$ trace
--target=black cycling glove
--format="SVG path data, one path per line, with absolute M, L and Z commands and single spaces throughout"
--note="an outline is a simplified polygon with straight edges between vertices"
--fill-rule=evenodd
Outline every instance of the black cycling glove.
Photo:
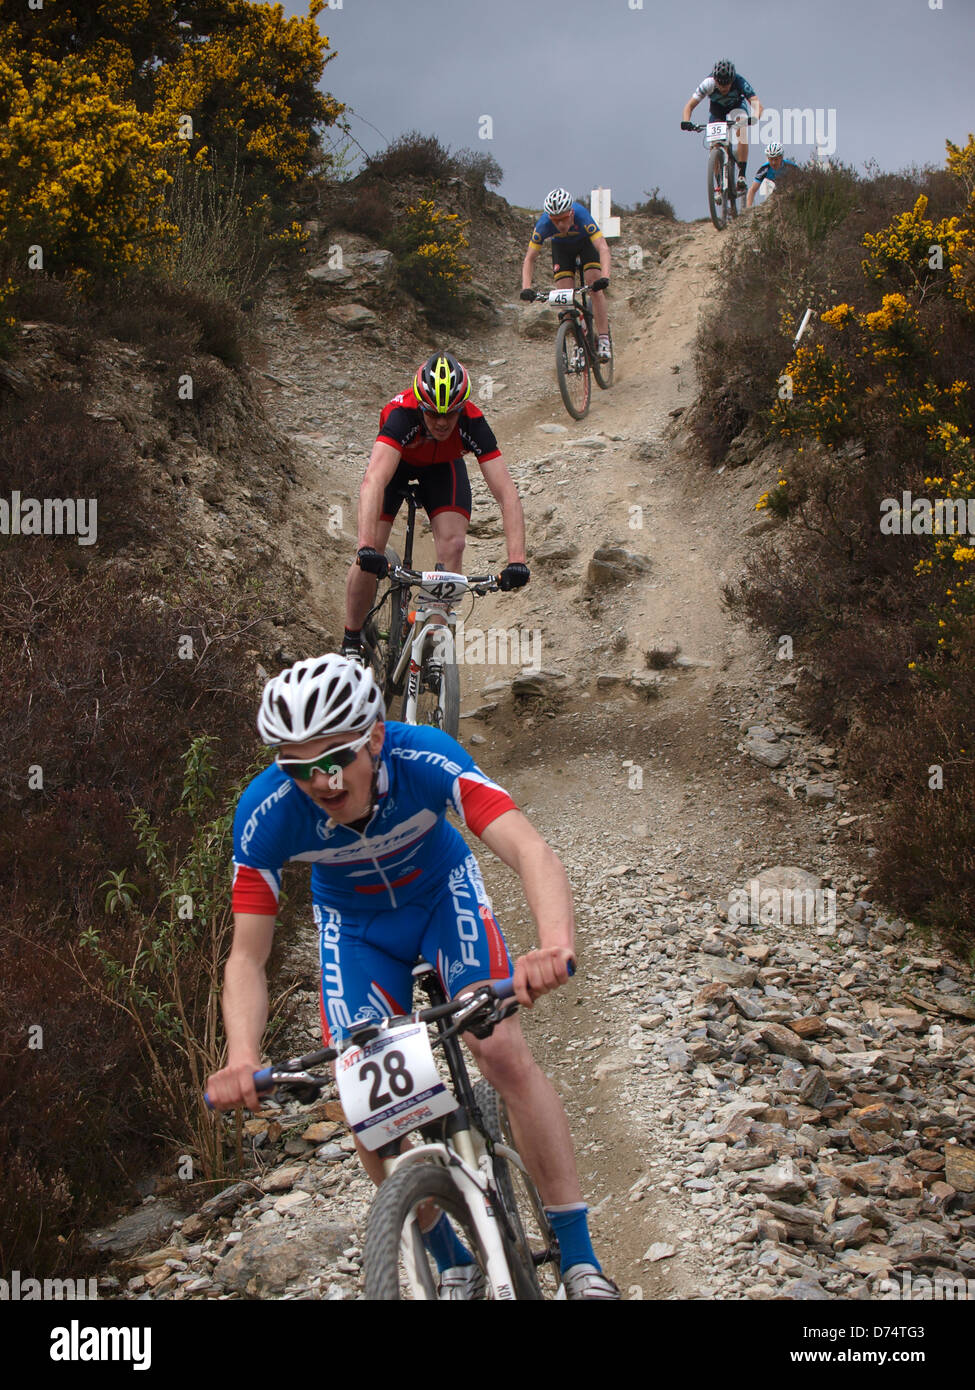
M 535 299 L 536 295 L 536 291 L 532 288 L 523 288 L 520 292 L 520 299 L 527 302 Z
M 389 565 L 385 556 L 373 548 L 366 546 L 359 549 L 357 553 L 358 564 L 363 571 L 376 575 L 380 579 L 385 578 L 389 570 Z
M 590 291 L 601 291 L 607 289 L 610 282 L 608 277 L 599 277 L 589 286 Z
M 508 565 L 501 571 L 498 577 L 498 584 L 500 589 L 505 592 L 522 587 L 528 583 L 530 578 L 529 568 L 523 563 L 517 562 Z
M 694 125 L 692 121 L 687 121 L 681 120 L 681 129 L 684 131 L 694 131 Z

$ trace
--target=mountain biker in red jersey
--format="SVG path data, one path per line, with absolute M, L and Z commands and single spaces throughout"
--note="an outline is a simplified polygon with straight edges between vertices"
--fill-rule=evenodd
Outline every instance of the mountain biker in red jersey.
M 413 962 L 421 955 L 435 965 L 449 997 L 495 979 L 514 977 L 516 998 L 525 1007 L 566 982 L 575 951 L 572 895 L 562 863 L 503 789 L 480 770 L 459 743 L 439 729 L 386 722 L 382 695 L 370 670 L 336 653 L 297 663 L 265 684 L 257 722 L 261 737 L 278 756 L 243 792 L 234 821 L 233 944 L 225 968 L 223 1006 L 228 1048 L 228 1063 L 208 1079 L 207 1090 L 214 1108 L 260 1107 L 253 1083 L 268 1011 L 266 965 L 272 945 L 283 866 L 290 861 L 308 861 L 322 966 L 320 1006 L 325 1045 L 344 1041 L 354 1024 L 410 1009 Z M 483 1039 L 463 1035 L 483 1075 L 503 1097 L 517 1143 L 544 1202 L 560 1246 L 562 1282 L 567 1299 L 619 1299 L 618 1287 L 604 1275 L 593 1252 L 564 1107 L 532 1055 L 514 1015 Z M 463 838 L 445 819 L 448 808 L 520 877 L 541 943 L 511 962 L 475 859 Z M 484 1276 L 442 1212 L 422 1236 L 440 1271 L 440 1298 L 466 1300 L 484 1295 Z M 355 1140 L 363 1165 L 377 1185 L 385 1178 L 382 1160 Z
M 471 489 L 463 454 L 473 452 L 501 511 L 509 561 L 499 576 L 499 587 L 506 591 L 528 584 L 530 573 L 525 561 L 525 528 L 521 502 L 494 435 L 481 411 L 470 401 L 471 387 L 468 371 L 449 353 L 434 354 L 417 370 L 411 388 L 394 397 L 381 412 L 379 430 L 360 489 L 357 558 L 349 571 L 346 588 L 346 624 L 342 647 L 344 655 L 361 660 L 361 627 L 375 599 L 377 582 L 389 571 L 384 552 L 402 498 L 401 489 L 411 478 L 419 481 L 422 503 L 429 517 L 438 561 L 447 571 L 460 574 L 471 509 Z
M 747 123 L 758 119 L 763 109 L 761 102 L 750 84 L 736 69 L 734 63 L 726 58 L 715 62 L 711 75 L 703 80 L 692 94 L 684 108 L 681 124 L 681 130 L 693 130 L 691 116 L 695 108 L 706 96 L 709 100 L 709 122 L 725 121 L 734 126 L 737 139 L 735 156 L 738 167 L 737 194 L 745 194 L 748 188 L 746 173 L 748 152 L 747 135 Z

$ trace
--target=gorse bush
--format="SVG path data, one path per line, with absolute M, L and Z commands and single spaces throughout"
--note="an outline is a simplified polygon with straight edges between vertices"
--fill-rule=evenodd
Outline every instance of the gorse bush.
M 251 265 L 244 224 L 250 219 L 261 222 L 263 196 L 292 185 L 320 161 L 320 130 L 338 119 L 342 108 L 316 86 L 331 55 L 314 19 L 324 6 L 314 0 L 308 18 L 286 18 L 282 6 L 229 0 L 179 8 L 179 23 L 170 4 L 118 5 L 105 0 L 83 5 L 69 1 L 36 9 L 5 3 L 0 20 L 0 240 L 6 272 L 22 277 L 43 258 L 43 269 L 90 288 L 133 267 L 166 266 L 167 257 L 187 258 L 198 270 L 203 240 L 211 290 L 223 289 L 235 250 Z M 210 197 L 209 208 L 187 194 L 205 170 L 218 180 L 230 164 L 240 177 Z M 216 260 L 215 237 L 231 231 L 223 261 Z M 175 171 L 186 167 L 180 187 L 170 194 Z
M 730 599 L 752 621 L 792 637 L 815 678 L 807 686 L 807 707 L 819 726 L 850 735 L 848 749 L 855 771 L 891 804 L 879 847 L 880 887 L 904 908 L 957 938 L 970 936 L 975 913 L 975 866 L 971 852 L 971 807 L 975 800 L 975 544 L 967 523 L 975 514 L 975 302 L 970 300 L 970 257 L 975 234 L 975 195 L 957 178 L 953 208 L 938 185 L 939 215 L 929 215 L 930 196 L 912 189 L 911 201 L 868 229 L 858 222 L 863 206 L 878 206 L 878 191 L 865 181 L 851 201 L 845 173 L 836 198 L 819 197 L 820 209 L 849 209 L 823 235 L 830 254 L 843 256 L 823 283 L 818 235 L 808 236 L 809 203 L 799 217 L 810 259 L 798 262 L 819 324 L 797 349 L 782 351 L 782 328 L 767 334 L 762 357 L 768 368 L 766 404 L 753 416 L 767 439 L 781 439 L 792 451 L 758 505 L 791 522 L 779 540 L 752 564 Z M 949 164 L 963 173 L 975 159 L 975 141 L 949 149 Z M 764 224 L 789 229 L 788 196 Z M 890 757 L 891 730 L 910 757 Z M 796 320 L 778 304 L 786 333 Z M 786 234 L 782 257 L 798 253 Z M 811 224 L 822 228 L 833 214 L 822 213 Z M 849 221 L 856 218 L 858 236 L 851 244 Z M 776 301 L 771 295 L 764 320 L 767 325 Z M 733 279 L 732 298 L 745 302 Z
M 390 236 L 390 244 L 395 251 L 400 282 L 426 309 L 434 322 L 446 326 L 456 321 L 464 305 L 463 286 L 471 277 L 470 265 L 461 258 L 468 244 L 463 232 L 464 224 L 459 215 L 439 208 L 431 199 L 421 199 L 406 210 L 406 215 Z

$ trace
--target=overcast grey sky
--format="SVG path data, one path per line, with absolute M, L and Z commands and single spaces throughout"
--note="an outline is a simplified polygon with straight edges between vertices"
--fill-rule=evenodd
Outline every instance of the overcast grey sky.
M 682 106 L 718 57 L 730 57 L 768 108 L 818 108 L 823 132 L 835 135 L 835 157 L 860 168 L 872 158 L 884 169 L 943 162 L 945 138 L 963 143 L 975 123 L 970 72 L 975 64 L 975 0 L 903 0 L 641 0 L 581 0 L 333 0 L 317 21 L 338 56 L 327 66 L 323 86 L 352 107 L 351 130 L 371 154 L 388 140 L 415 128 L 449 146 L 489 151 L 506 175 L 499 191 L 513 203 L 537 208 L 549 188 L 560 183 L 579 195 L 599 184 L 612 187 L 614 200 L 629 205 L 657 185 L 684 219 L 706 215 L 702 137 L 679 131 Z M 786 141 L 788 155 L 805 160 L 811 148 Z M 482 116 L 492 117 L 493 139 L 478 139 Z M 307 5 L 284 0 L 288 13 L 307 13 Z M 753 149 L 748 165 L 753 172 L 760 160 Z M 694 119 L 705 119 L 706 103 L 699 106 Z

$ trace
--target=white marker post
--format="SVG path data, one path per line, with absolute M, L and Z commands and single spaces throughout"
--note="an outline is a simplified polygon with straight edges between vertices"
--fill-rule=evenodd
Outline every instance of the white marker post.
M 620 236 L 620 218 L 611 214 L 612 199 L 610 188 L 600 188 L 591 190 L 590 210 L 602 233 L 607 238 Z

